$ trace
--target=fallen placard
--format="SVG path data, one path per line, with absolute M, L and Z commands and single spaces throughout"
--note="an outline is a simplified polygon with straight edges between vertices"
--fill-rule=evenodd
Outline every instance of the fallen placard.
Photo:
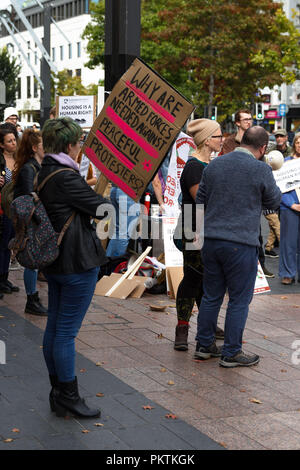
M 145 281 L 151 278 L 148 277 L 139 276 L 135 276 L 131 279 L 125 279 L 119 288 L 113 292 L 110 296 L 112 298 L 126 299 L 127 298 L 140 298 L 146 290 Z M 105 276 L 97 283 L 95 291 L 95 295 L 104 296 L 116 283 L 122 276 L 122 274 L 117 273 L 113 273 L 109 276 Z
M 153 247 L 149 246 L 130 267 L 126 272 L 117 279 L 115 276 L 105 276 L 97 283 L 95 293 L 97 295 L 103 295 L 107 297 L 126 298 L 137 288 L 140 282 L 135 279 L 135 274 L 152 248 Z M 144 281 L 147 279 L 143 276 Z

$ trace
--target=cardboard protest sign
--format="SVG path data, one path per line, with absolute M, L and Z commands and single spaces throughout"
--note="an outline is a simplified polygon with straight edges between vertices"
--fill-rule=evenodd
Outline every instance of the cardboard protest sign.
M 160 166 L 174 140 L 195 107 L 154 71 L 139 59 L 135 59 L 130 67 L 117 83 L 107 99 L 88 136 L 82 150 L 94 164 L 109 180 L 115 184 L 134 200 L 138 201 Z
M 183 132 L 180 133 L 173 146 L 169 165 L 168 172 L 164 194 L 164 206 L 166 215 L 170 217 L 177 216 L 180 209 L 178 202 L 178 198 L 181 192 L 180 183 L 180 178 L 184 167 L 189 155 L 197 148 L 192 138 Z
M 56 100 L 56 104 L 57 114 L 60 117 L 64 116 L 69 117 L 76 121 L 82 128 L 89 129 L 91 128 L 95 120 L 96 116 L 96 97 L 87 95 L 88 96 L 58 96 Z
M 294 159 L 286 161 L 279 170 L 273 171 L 273 174 L 277 185 L 280 189 L 282 193 L 290 191 L 300 187 L 300 159 Z

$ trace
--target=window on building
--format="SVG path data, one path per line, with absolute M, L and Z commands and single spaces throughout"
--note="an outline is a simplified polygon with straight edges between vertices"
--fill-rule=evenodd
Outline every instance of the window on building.
M 52 60 L 55 61 L 56 60 L 56 56 L 55 49 L 56 48 L 52 47 Z
M 63 46 L 60 46 L 60 60 L 63 60 L 64 58 L 64 53 Z
M 38 63 L 38 55 L 36 50 L 34 53 L 34 60 L 36 66 Z
M 81 77 L 81 69 L 76 69 L 75 73 L 76 77 Z
M 14 45 L 10 43 L 7 44 L 7 49 L 9 53 L 13 54 L 14 52 Z
M 72 45 L 70 42 L 68 45 L 68 53 L 69 59 L 72 59 Z
M 34 80 L 34 98 L 37 98 L 38 96 L 38 83 L 35 77 Z
M 72 17 L 73 10 L 72 5 L 73 7 L 73 3 L 71 2 L 70 2 L 66 4 L 66 18 L 68 18 Z
M 30 53 L 27 53 L 27 58 L 30 63 Z
M 27 48 L 30 49 L 30 41 L 27 41 Z
M 31 98 L 31 76 L 27 76 L 27 98 Z
M 68 69 L 67 72 L 69 77 L 72 77 L 73 73 L 72 70 Z
M 77 42 L 77 57 L 81 57 L 81 42 Z
M 20 99 L 21 99 L 21 77 L 18 77 L 17 82 L 17 98 Z

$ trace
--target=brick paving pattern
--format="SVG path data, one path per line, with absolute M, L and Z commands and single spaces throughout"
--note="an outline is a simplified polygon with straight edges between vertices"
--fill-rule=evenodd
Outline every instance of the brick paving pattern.
M 98 404 L 102 408 L 101 426 L 94 426 L 98 423 L 76 420 L 64 421 L 50 414 L 47 399 L 49 387 L 41 350 L 42 334 L 47 319 L 24 314 L 24 289 L 21 271 L 13 271 L 10 276 L 22 288 L 20 293 L 5 296 L 1 303 L 0 332 L 16 338 L 8 363 L 0 367 L 0 381 L 6 383 L 7 391 L 1 387 L 0 403 L 6 419 L 0 419 L 0 449 L 22 446 L 29 448 L 70 449 L 97 448 L 100 432 L 102 449 L 146 449 L 150 441 L 158 449 L 177 449 L 218 448 L 234 450 L 256 449 L 300 449 L 300 365 L 292 361 L 292 355 L 297 358 L 293 343 L 300 338 L 300 284 L 282 287 L 278 278 L 270 279 L 271 292 L 254 296 L 251 306 L 244 336 L 244 350 L 261 355 L 260 363 L 255 367 L 227 369 L 219 367 L 218 359 L 203 361 L 193 359 L 195 340 L 197 311 L 192 315 L 189 337 L 189 350 L 185 352 L 175 351 L 173 345 L 176 320 L 175 302 L 164 295 L 145 295 L 140 299 L 121 300 L 95 296 L 76 341 L 79 360 L 77 365 L 80 385 L 83 393 L 92 404 Z M 33 382 L 25 389 L 19 388 L 20 378 L 30 373 Z M 16 419 L 18 410 L 24 407 L 23 392 L 26 396 L 26 410 L 21 423 Z M 6 319 L 9 311 L 15 312 L 16 318 L 29 320 L 21 324 Z M 47 284 L 38 283 L 42 298 L 46 304 Z M 220 313 L 219 326 L 224 327 L 226 299 Z M 267 259 L 267 267 L 275 272 L 278 261 Z M 167 306 L 165 311 L 150 311 L 151 304 Z M 26 365 L 32 358 L 32 370 L 22 368 L 22 360 Z M 31 403 L 30 386 L 36 390 Z M 167 413 L 175 415 L 178 419 L 166 418 Z M 1 380 L 1 374 L 8 376 L 8 381 Z M 36 345 L 37 352 L 32 352 L 32 344 Z M 13 428 L 21 429 L 19 433 L 13 432 Z M 150 404 L 152 409 L 143 409 Z M 14 439 L 7 443 L 4 439 Z

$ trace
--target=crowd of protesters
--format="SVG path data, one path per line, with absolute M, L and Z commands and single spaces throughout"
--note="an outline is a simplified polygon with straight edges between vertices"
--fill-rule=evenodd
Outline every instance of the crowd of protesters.
M 180 180 L 181 192 L 182 223 L 183 278 L 177 291 L 176 304 L 178 321 L 175 333 L 174 349 L 185 352 L 188 348 L 188 334 L 190 318 L 195 302 L 199 310 L 198 314 L 195 357 L 203 360 L 218 356 L 222 367 L 252 366 L 258 363 L 260 356 L 243 353 L 242 340 L 250 303 L 252 299 L 259 260 L 266 277 L 274 277 L 265 266 L 265 257 L 279 257 L 279 275 L 284 286 L 294 283 L 297 275 L 300 282 L 299 221 L 300 204 L 296 190 L 282 195 L 276 184 L 271 168 L 264 161 L 265 154 L 274 149 L 281 151 L 286 160 L 300 158 L 300 133 L 295 136 L 291 147 L 288 142 L 288 133 L 282 128 L 275 132 L 276 145 L 270 147 L 268 133 L 261 126 L 254 126 L 251 111 L 242 108 L 234 115 L 237 132 L 224 139 L 219 123 L 208 119 L 196 119 L 189 122 L 186 132 L 193 138 L 196 147 L 187 160 Z M 68 227 L 61 244 L 58 258 L 42 272 L 48 284 L 48 307 L 42 305 L 37 288 L 38 270 L 24 268 L 24 286 L 27 297 L 24 310 L 26 314 L 48 316 L 44 337 L 43 352 L 51 386 L 49 398 L 51 410 L 61 417 L 70 413 L 84 417 L 98 417 L 101 410 L 90 408 L 80 396 L 75 371 L 75 340 L 90 304 L 101 267 L 113 259 L 127 252 L 132 224 L 127 215 L 134 202 L 118 187 L 112 186 L 110 197 L 104 198 L 92 189 L 97 180 L 91 164 L 87 179 L 80 176 L 78 158 L 82 141 L 82 128 L 70 118 L 56 117 L 55 108 L 40 131 L 35 127 L 23 131 L 18 125 L 18 111 L 8 107 L 4 113 L 4 121 L 0 126 L 0 188 L 14 181 L 14 199 L 30 193 L 50 175 L 39 195 L 56 232 L 60 233 L 68 220 Z M 20 290 L 8 279 L 11 254 L 8 245 L 14 234 L 13 221 L 3 212 L 1 220 L 0 263 L 0 297 Z M 117 216 L 128 218 L 125 227 L 116 220 L 116 237 L 109 242 L 106 251 L 96 234 L 95 225 L 90 221 L 99 217 L 97 210 L 102 203 L 115 208 Z M 167 158 L 149 188 L 163 213 L 163 189 L 167 168 Z M 198 204 L 204 206 L 204 246 L 197 245 L 196 224 L 196 212 Z M 224 331 L 218 325 L 218 316 L 226 290 L 229 296 Z M 261 233 L 261 215 L 268 220 L 270 231 L 265 247 Z M 186 204 L 192 205 L 192 224 L 187 228 L 184 209 Z M 225 340 L 222 347 L 216 345 L 216 339 Z M 139 207 L 132 217 L 136 220 L 139 214 Z M 279 256 L 274 248 L 280 245 Z

